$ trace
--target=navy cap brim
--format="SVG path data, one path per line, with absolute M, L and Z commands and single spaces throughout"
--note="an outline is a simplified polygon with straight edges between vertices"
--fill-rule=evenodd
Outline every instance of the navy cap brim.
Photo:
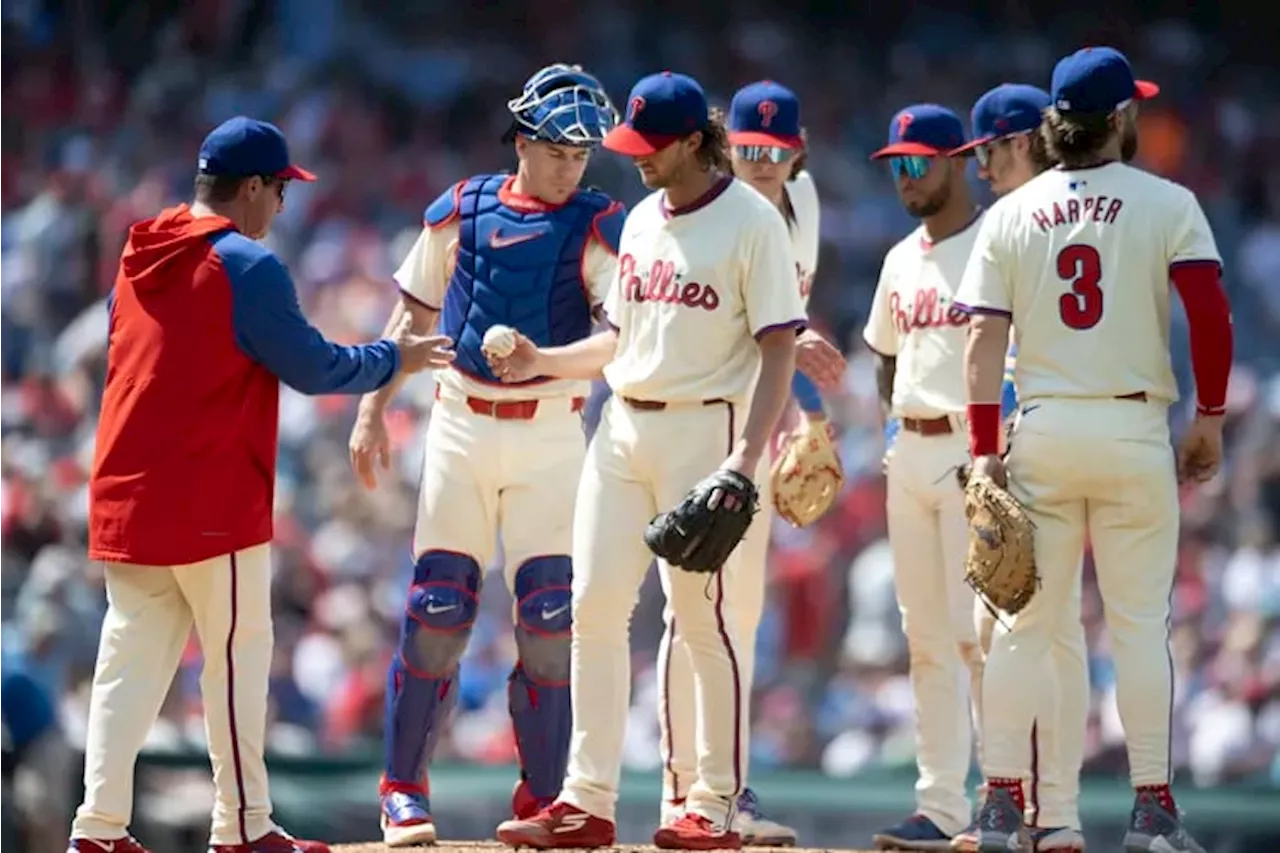
M 793 150 L 803 148 L 803 141 L 799 136 L 781 135 L 758 131 L 731 131 L 726 135 L 730 144 L 736 146 L 752 146 L 775 147 Z
M 923 143 L 906 141 L 894 143 L 886 146 L 873 153 L 869 159 L 875 160 L 895 156 L 922 156 L 927 157 L 946 156 L 950 153 L 948 149 L 937 148 Z
M 315 182 L 317 178 L 315 174 L 299 166 L 291 164 L 275 176 L 277 177 L 290 180 L 297 180 L 305 182 Z
M 678 135 L 643 133 L 624 123 L 615 127 L 606 134 L 602 142 L 603 147 L 613 152 L 629 156 L 647 156 L 662 150 L 682 137 Z

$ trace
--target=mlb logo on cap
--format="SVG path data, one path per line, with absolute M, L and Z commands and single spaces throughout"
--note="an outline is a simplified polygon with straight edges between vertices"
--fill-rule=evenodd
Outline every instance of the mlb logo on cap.
M 668 71 L 642 78 L 633 88 L 628 98 L 624 122 L 614 128 L 605 136 L 602 144 L 607 149 L 630 156 L 647 156 L 664 148 L 679 139 L 706 128 L 709 117 L 708 103 L 702 87 L 692 77 Z
M 936 104 L 917 104 L 905 108 L 897 113 L 890 122 L 888 144 L 871 155 L 871 159 L 899 156 L 945 156 L 965 143 L 963 124 L 955 112 Z
M 771 81 L 761 81 L 744 87 L 735 93 L 728 112 L 728 136 L 730 144 L 740 146 L 761 146 L 794 149 L 802 147 L 799 98 L 790 89 Z
M 1004 137 L 1035 130 L 1041 123 L 1043 110 L 1052 103 L 1048 93 L 1034 86 L 1023 84 L 1003 84 L 989 91 L 978 99 L 971 112 L 973 135 L 971 141 L 952 151 L 953 155 L 967 154 L 980 146 Z
M 1159 86 L 1149 81 L 1135 79 L 1130 63 L 1123 53 L 1110 47 L 1086 47 L 1060 60 L 1055 67 L 1052 76 L 1051 95 L 1054 107 L 1061 113 L 1109 113 L 1132 100 L 1145 100 L 1155 97 L 1160 91 Z

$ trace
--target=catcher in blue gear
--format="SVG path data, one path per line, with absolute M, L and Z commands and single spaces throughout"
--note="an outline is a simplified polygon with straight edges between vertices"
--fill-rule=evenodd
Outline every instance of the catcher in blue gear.
M 571 727 L 569 680 L 572 569 L 569 555 L 574 499 L 585 447 L 581 418 L 588 384 L 538 378 L 516 384 L 500 384 L 485 361 L 486 334 L 497 340 L 513 328 L 543 347 L 565 345 L 587 336 L 615 274 L 624 207 L 599 191 L 579 187 L 592 151 L 618 119 L 601 83 L 577 66 L 558 64 L 539 70 L 507 105 L 513 121 L 503 140 L 515 148 L 517 172 L 473 176 L 450 187 L 426 208 L 422 233 L 395 275 L 402 295 L 387 327 L 435 328 L 455 342 L 456 360 L 437 376 L 436 402 L 430 416 L 413 553 L 414 567 L 386 692 L 385 762 L 380 794 L 384 843 L 391 848 L 432 843 L 437 836 L 429 805 L 428 764 L 458 696 L 458 675 L 478 609 L 484 570 L 496 559 L 499 540 L 506 581 L 513 594 L 517 662 L 509 680 L 509 700 L 520 769 L 511 808 L 517 817 L 528 816 L 555 798 L 565 775 Z M 398 389 L 393 384 L 363 400 L 350 443 L 352 467 L 367 487 L 375 488 L 379 469 L 388 468 L 390 448 L 383 413 Z

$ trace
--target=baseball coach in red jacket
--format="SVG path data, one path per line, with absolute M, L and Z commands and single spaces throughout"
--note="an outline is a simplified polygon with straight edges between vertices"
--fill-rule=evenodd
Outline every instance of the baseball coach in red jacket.
M 280 381 L 306 394 L 364 394 L 382 387 L 398 373 L 446 365 L 454 356 L 447 338 L 415 336 L 404 327 L 394 339 L 348 347 L 329 342 L 303 317 L 287 267 L 259 242 L 283 204 L 290 180 L 315 181 L 315 176 L 290 162 L 284 135 L 270 123 L 237 116 L 213 130 L 200 148 L 194 200 L 131 227 L 111 297 L 107 375 L 90 486 L 89 557 L 104 562 L 109 607 L 102 631 L 90 705 L 84 781 L 86 795 L 72 826 L 70 850 L 82 853 L 147 853 L 129 834 L 135 760 L 162 705 L 193 624 L 204 652 L 201 687 L 216 794 L 210 844 L 211 853 L 321 853 L 326 845 L 293 839 L 274 824 L 263 755 L 273 638 L 270 601 L 272 517 Z

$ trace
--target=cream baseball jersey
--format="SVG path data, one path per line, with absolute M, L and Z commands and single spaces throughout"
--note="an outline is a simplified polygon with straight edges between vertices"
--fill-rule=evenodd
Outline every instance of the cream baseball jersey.
M 437 310 L 442 304 L 455 266 L 458 247 L 459 224 L 454 220 L 438 228 L 425 227 L 393 277 L 399 286 L 416 301 Z M 576 395 L 585 396 L 589 391 L 589 383 L 565 380 L 555 380 L 530 386 L 508 387 L 480 382 L 454 369 L 436 371 L 437 382 L 463 394 L 491 399 L 529 399 Z M 593 307 L 603 304 L 617 274 L 618 259 L 593 236 L 589 239 L 582 263 L 583 280 Z
M 922 225 L 893 247 L 885 257 L 864 333 L 864 340 L 876 353 L 897 358 L 892 401 L 893 413 L 899 417 L 932 418 L 965 411 L 966 395 L 963 373 L 963 359 L 969 316 L 956 306 L 955 297 L 984 215 L 980 214 L 962 230 L 936 243 L 929 241 Z
M 1194 194 L 1180 185 L 1122 163 L 1115 162 L 1082 170 L 1050 169 L 996 203 L 983 221 L 957 300 L 971 312 L 1011 315 L 1017 349 L 1015 380 L 1021 401 L 1043 396 L 1106 397 L 1141 392 L 1172 403 L 1179 397 L 1169 354 L 1170 267 L 1183 262 L 1221 262 L 1208 222 Z
M 795 264 L 786 225 L 775 206 L 739 179 L 726 178 L 701 200 L 685 208 L 670 210 L 661 191 L 651 194 L 630 212 L 624 225 L 619 251 L 618 279 L 605 304 L 606 315 L 619 334 L 615 358 L 604 368 L 605 379 L 617 395 L 666 402 L 698 402 L 714 398 L 741 399 L 749 395 L 759 364 L 759 351 L 753 340 L 772 329 L 803 326 L 805 310 L 797 287 L 779 284 L 795 282 Z
M 820 211 L 818 195 L 813 179 L 808 171 L 802 171 L 785 185 L 795 218 L 789 226 L 799 288 L 802 301 L 807 307 L 817 269 L 820 243 Z

